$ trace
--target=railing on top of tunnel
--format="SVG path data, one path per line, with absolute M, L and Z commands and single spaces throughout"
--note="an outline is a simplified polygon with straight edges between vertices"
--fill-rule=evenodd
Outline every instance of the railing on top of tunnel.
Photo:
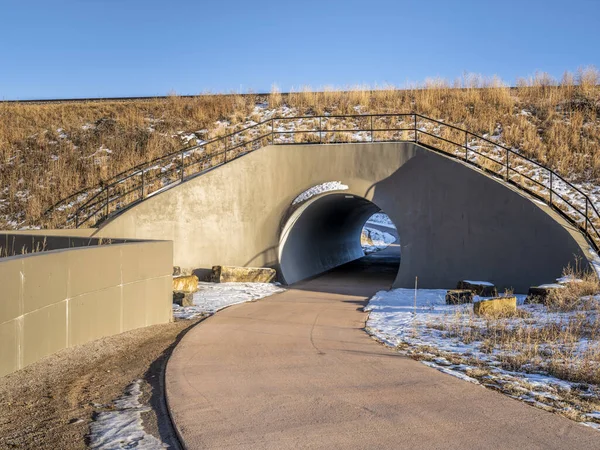
M 165 189 L 216 168 L 266 145 L 317 144 L 364 142 L 415 142 L 476 167 L 502 179 L 543 201 L 583 232 L 595 250 L 600 249 L 600 214 L 588 196 L 579 189 L 552 170 L 510 148 L 504 146 L 490 138 L 478 135 L 462 128 L 415 113 L 375 114 L 273 117 L 248 127 L 194 146 L 188 147 L 134 167 L 113 177 L 108 183 L 80 191 L 57 203 L 46 212 L 46 219 L 53 225 L 51 218 L 55 214 L 66 216 L 64 227 L 94 226 L 115 214 Z

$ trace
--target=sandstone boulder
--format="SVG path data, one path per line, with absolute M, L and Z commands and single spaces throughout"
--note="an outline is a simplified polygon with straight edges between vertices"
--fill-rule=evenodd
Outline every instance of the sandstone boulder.
M 192 306 L 194 305 L 193 300 L 193 293 L 179 291 L 175 291 L 174 293 L 173 291 L 173 303 L 175 303 L 183 307 L 188 306 Z
M 256 282 L 269 283 L 275 281 L 276 275 L 275 269 L 265 268 L 242 267 L 232 266 L 213 266 L 211 275 L 210 276 L 210 281 L 219 283 L 228 282 Z
M 193 275 L 188 276 L 181 276 L 173 278 L 173 291 L 178 291 L 190 293 L 196 292 L 198 289 L 198 285 L 199 281 L 197 276 Z
M 446 299 L 446 304 L 450 304 L 457 305 L 455 304 L 473 303 L 473 291 L 469 290 L 461 290 L 457 289 L 455 290 L 448 290 L 446 294 L 445 301 Z
M 557 289 L 564 289 L 564 285 L 558 284 L 549 284 L 545 285 L 530 287 L 526 298 L 525 303 L 529 304 L 536 303 L 540 303 L 546 305 L 549 297 L 552 292 Z
M 473 310 L 475 314 L 479 316 L 488 315 L 495 316 L 506 315 L 510 315 L 515 313 L 517 309 L 517 300 L 515 296 L 510 296 L 506 297 L 498 297 L 473 303 Z

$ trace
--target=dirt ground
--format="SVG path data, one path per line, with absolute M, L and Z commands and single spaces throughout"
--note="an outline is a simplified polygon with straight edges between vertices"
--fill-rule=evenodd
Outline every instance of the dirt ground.
M 162 391 L 164 366 L 173 348 L 186 331 L 203 319 L 196 319 L 152 326 L 101 339 L 78 347 L 63 350 L 10 375 L 0 378 L 0 449 L 83 449 L 87 447 L 86 437 L 93 414 L 102 405 L 109 404 L 122 394 L 127 385 L 137 379 L 144 379 L 142 402 L 151 406 L 152 410 L 142 416 L 146 431 L 177 450 L 179 446 L 166 412 Z

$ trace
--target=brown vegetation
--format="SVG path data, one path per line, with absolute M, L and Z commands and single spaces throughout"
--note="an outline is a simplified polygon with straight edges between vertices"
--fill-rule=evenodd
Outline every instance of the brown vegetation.
M 556 81 L 544 74 L 521 80 L 515 88 L 509 88 L 497 78 L 487 79 L 477 76 L 467 76 L 454 83 L 432 79 L 413 89 L 400 90 L 389 86 L 373 89 L 361 87 L 344 90 L 325 89 L 319 93 L 306 88 L 283 95 L 276 88 L 268 98 L 251 95 L 210 95 L 187 98 L 174 96 L 164 99 L 23 104 L 24 103 L 0 103 L 0 180 L 4 189 L 0 192 L 0 228 L 10 228 L 39 224 L 41 213 L 59 200 L 83 188 L 95 186 L 118 173 L 202 139 L 207 139 L 237 128 L 248 119 L 258 121 L 262 117 L 254 108 L 257 102 L 264 102 L 274 108 L 284 105 L 295 109 L 294 114 L 321 114 L 325 112 L 342 114 L 416 112 L 465 127 L 477 134 L 501 135 L 503 142 L 556 169 L 564 176 L 581 181 L 598 181 L 600 177 L 600 73 L 589 67 Z M 339 140 L 348 139 L 348 135 L 340 134 Z
M 521 308 L 512 316 L 486 317 L 483 321 L 474 316 L 471 311 L 457 310 L 455 317 L 449 317 L 441 323 L 429 324 L 430 328 L 435 328 L 445 332 L 447 337 L 456 337 L 465 343 L 480 342 L 480 349 L 495 356 L 505 369 L 525 372 L 542 371 L 568 381 L 600 384 L 600 304 L 595 295 L 600 294 L 600 282 L 596 274 L 589 272 L 582 272 L 569 267 L 564 271 L 564 278 L 573 281 L 564 283 L 563 289 L 554 289 L 548 299 L 547 312 L 556 314 L 533 314 Z

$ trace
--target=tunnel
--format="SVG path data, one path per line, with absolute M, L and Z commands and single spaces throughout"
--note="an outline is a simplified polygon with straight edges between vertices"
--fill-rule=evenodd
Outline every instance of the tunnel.
M 365 224 L 370 217 L 381 210 L 376 204 L 359 196 L 341 193 L 332 193 L 309 200 L 292 211 L 282 231 L 279 249 L 280 273 L 282 283 L 290 284 L 309 278 L 365 256 L 361 241 L 361 233 Z M 398 265 L 400 261 L 400 246 L 396 245 L 386 252 L 386 264 L 395 259 Z
M 402 260 L 392 287 L 414 288 L 416 277 L 421 288 L 442 289 L 454 288 L 459 280 L 472 279 L 491 281 L 502 291 L 509 289 L 517 293 L 527 293 L 529 287 L 552 282 L 561 275 L 565 267 L 582 260 L 584 271 L 595 258 L 583 236 L 555 211 L 500 180 L 415 143 L 355 143 L 349 144 L 268 146 L 150 197 L 103 223 L 93 236 L 107 238 L 172 240 L 173 244 L 173 264 L 194 273 L 208 274 L 215 265 L 280 268 L 280 280 L 287 283 L 313 276 L 337 265 L 361 256 L 359 236 L 362 225 L 373 212 L 383 210 L 396 225 L 400 238 Z M 300 193 L 330 180 L 345 186 L 342 190 L 323 192 L 294 205 Z

